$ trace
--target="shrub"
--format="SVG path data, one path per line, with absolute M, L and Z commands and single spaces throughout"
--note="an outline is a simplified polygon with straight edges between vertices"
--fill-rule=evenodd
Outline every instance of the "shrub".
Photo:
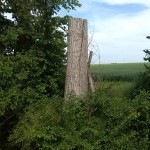
M 149 144 L 150 136 L 149 134 L 150 122 L 149 116 L 150 112 L 150 93 L 143 91 L 132 101 L 130 101 L 125 98 L 114 97 L 108 96 L 103 92 L 98 91 L 95 93 L 89 95 L 83 98 L 78 98 L 71 96 L 68 102 L 64 102 L 63 98 L 58 97 L 54 97 L 50 100 L 48 99 L 40 102 L 35 105 L 31 106 L 26 110 L 25 115 L 21 116 L 19 122 L 13 131 L 9 139 L 11 143 L 12 143 L 20 149 L 43 149 L 72 150 L 80 150 L 84 149 L 88 150 L 109 150 L 107 149 L 116 150 L 124 150 L 128 149 L 134 150 L 138 149 L 143 150 L 149 149 L 150 143 Z

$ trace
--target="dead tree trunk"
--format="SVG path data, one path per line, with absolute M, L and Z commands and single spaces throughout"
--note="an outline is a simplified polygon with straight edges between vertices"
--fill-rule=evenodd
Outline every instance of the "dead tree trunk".
M 88 63 L 88 75 L 89 89 L 93 92 L 95 92 L 95 89 L 93 81 L 90 70 L 90 66 L 93 54 L 93 53 L 94 52 L 90 51 Z
M 69 22 L 68 44 L 67 69 L 66 77 L 65 92 L 65 97 L 71 93 L 72 92 L 74 92 L 77 96 L 84 95 L 87 93 L 88 89 L 88 67 L 87 63 L 88 57 L 88 37 L 87 24 L 87 20 L 83 19 L 75 18 L 71 18 Z

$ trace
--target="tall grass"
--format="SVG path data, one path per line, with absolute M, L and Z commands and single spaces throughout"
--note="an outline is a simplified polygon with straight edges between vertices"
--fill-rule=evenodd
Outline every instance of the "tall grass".
M 134 88 L 135 84 L 134 82 L 124 81 L 118 81 L 120 82 L 116 81 L 118 82 L 114 81 L 104 81 L 100 82 L 97 82 L 95 83 L 97 91 L 98 91 L 108 96 L 108 97 L 115 98 L 130 98 L 131 94 L 131 90 Z
M 139 76 L 139 74 L 145 70 L 144 63 L 117 63 L 115 64 L 109 64 L 95 65 L 91 65 L 91 72 L 94 80 L 97 81 L 103 80 L 112 81 L 136 81 L 138 76 Z

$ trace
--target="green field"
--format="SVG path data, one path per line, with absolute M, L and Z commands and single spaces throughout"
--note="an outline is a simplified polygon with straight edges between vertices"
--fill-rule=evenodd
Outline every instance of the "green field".
M 126 80 L 128 81 L 135 80 L 140 73 L 141 71 L 142 73 L 145 69 L 144 64 L 146 63 L 115 63 L 111 64 L 98 64 L 94 65 L 96 64 L 91 65 L 91 72 L 95 81 L 100 80 L 102 79 L 105 80 Z

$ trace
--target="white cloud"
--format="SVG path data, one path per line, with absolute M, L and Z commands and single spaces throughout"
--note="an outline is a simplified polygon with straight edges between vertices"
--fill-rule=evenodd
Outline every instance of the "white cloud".
M 94 2 L 105 2 L 106 3 L 119 5 L 126 4 L 138 4 L 136 3 L 140 4 L 143 4 L 149 6 L 150 6 L 150 1 L 148 0 L 91 0 Z
M 96 54 L 93 62 L 98 64 L 99 60 L 99 53 L 100 53 L 101 63 L 125 62 L 139 62 L 143 61 L 144 54 L 143 50 L 147 48 L 150 49 L 150 40 L 147 40 L 145 36 L 150 35 L 150 0 L 81 0 L 82 6 L 81 8 L 77 8 L 77 11 L 71 14 L 72 16 L 77 17 L 83 18 L 88 20 L 89 28 L 89 32 L 93 34 L 93 44 L 98 45 L 100 52 L 98 52 L 98 48 L 94 49 L 91 45 L 91 47 Z M 126 4 L 136 4 L 134 8 L 128 5 L 128 8 L 123 11 L 125 13 L 121 13 L 121 12 L 118 6 Z M 107 5 L 101 5 L 102 2 L 114 5 L 115 6 L 111 7 L 107 7 Z M 141 7 L 137 4 L 146 5 L 148 8 Z M 139 7 L 139 9 L 134 11 L 135 7 Z M 96 1 L 98 3 L 92 3 Z M 118 5 L 117 8 L 115 5 Z M 125 8 L 125 6 L 121 8 Z
M 150 40 L 147 40 L 145 36 L 150 35 L 150 19 L 149 21 L 150 15 L 150 9 L 146 10 L 141 12 L 133 16 L 129 16 L 125 14 L 119 14 L 110 18 L 102 19 L 97 15 L 96 16 L 90 19 L 88 19 L 89 21 L 90 30 L 94 25 L 94 41 L 96 41 L 99 46 L 100 51 L 101 55 L 101 62 L 103 63 L 124 62 L 139 62 L 143 61 L 144 54 L 143 50 L 147 48 L 150 48 Z M 119 3 L 119 0 L 112 0 L 112 2 L 117 3 Z M 134 1 L 136 0 L 132 0 L 130 1 Z M 94 12 L 97 14 L 99 13 Z M 127 3 L 128 0 L 126 0 Z

